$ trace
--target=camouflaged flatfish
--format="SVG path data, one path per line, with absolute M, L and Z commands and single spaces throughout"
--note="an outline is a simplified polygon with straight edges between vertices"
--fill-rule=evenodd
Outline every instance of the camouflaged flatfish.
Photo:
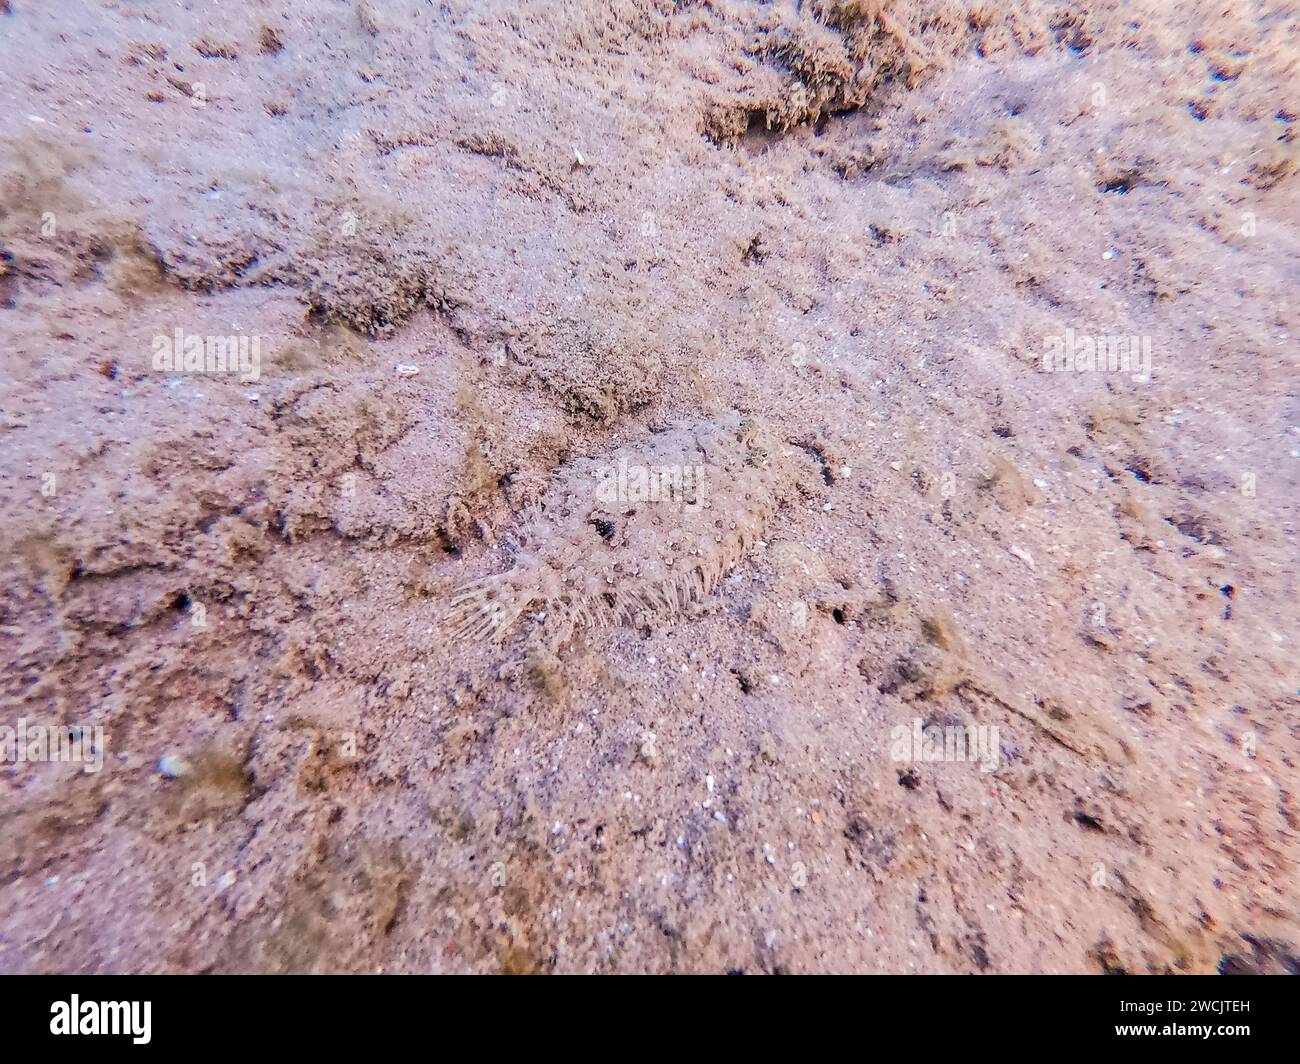
M 545 495 L 524 514 L 512 567 L 469 584 L 452 593 L 449 620 L 456 635 L 473 639 L 503 639 L 526 614 L 544 614 L 546 628 L 561 642 L 576 628 L 641 623 L 658 615 L 671 615 L 711 593 L 723 576 L 751 550 L 776 508 L 783 478 L 783 462 L 769 434 L 752 418 L 732 415 L 680 422 L 641 441 L 595 457 L 574 460 L 559 469 Z

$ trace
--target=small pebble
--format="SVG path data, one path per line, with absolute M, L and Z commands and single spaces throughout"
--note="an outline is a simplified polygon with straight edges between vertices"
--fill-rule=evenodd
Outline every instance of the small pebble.
M 165 778 L 178 778 L 189 774 L 191 770 L 189 763 L 177 755 L 165 755 L 159 759 L 158 770 Z
M 641 758 L 648 763 L 653 763 L 657 757 L 658 753 L 657 748 L 657 738 L 655 733 L 647 730 L 642 736 L 642 740 L 639 751 Z
M 1013 544 L 1009 549 L 1009 553 L 1016 557 L 1028 565 L 1031 569 L 1035 567 L 1032 556 L 1029 552 Z

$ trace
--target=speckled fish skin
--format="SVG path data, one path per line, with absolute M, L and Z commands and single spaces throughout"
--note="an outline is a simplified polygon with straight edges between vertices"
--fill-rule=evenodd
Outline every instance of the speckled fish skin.
M 783 461 L 764 428 L 752 418 L 735 415 L 680 422 L 637 443 L 595 457 L 578 459 L 560 468 L 545 496 L 522 517 L 519 547 L 510 569 L 463 586 L 451 596 L 448 620 L 457 636 L 475 640 L 503 640 L 529 611 L 543 615 L 553 644 L 564 641 L 577 628 L 640 623 L 657 615 L 672 615 L 711 593 L 720 581 L 753 547 L 777 507 L 786 472 Z

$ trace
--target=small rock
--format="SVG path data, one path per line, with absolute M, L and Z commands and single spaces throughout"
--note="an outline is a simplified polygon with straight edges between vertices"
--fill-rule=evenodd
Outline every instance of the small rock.
M 1009 549 L 1009 553 L 1016 557 L 1028 565 L 1031 569 L 1035 567 L 1035 564 L 1031 554 L 1026 550 L 1013 544 Z
M 165 777 L 170 779 L 186 776 L 192 771 L 190 765 L 184 758 L 169 754 L 160 758 L 158 765 L 158 771 Z
M 654 732 L 647 731 L 643 733 L 642 740 L 639 750 L 640 758 L 646 763 L 651 764 L 655 761 L 658 755 L 657 746 L 657 738 Z
M 801 889 L 807 885 L 807 870 L 806 865 L 800 861 L 794 863 L 791 869 L 790 879 L 793 887 L 797 889 Z

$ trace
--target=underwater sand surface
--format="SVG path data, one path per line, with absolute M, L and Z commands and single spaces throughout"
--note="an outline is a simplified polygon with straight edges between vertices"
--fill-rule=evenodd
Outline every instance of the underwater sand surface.
M 1300 146 L 1300 51 L 1295 3 L 1105 2 L 551 2 L 10 0 L 0 13 L 0 892 L 0 970 L 23 972 L 1206 972 L 1300 967 L 1300 716 L 1296 571 L 1300 472 Z M 56 734 L 77 757 L 48 764 Z

